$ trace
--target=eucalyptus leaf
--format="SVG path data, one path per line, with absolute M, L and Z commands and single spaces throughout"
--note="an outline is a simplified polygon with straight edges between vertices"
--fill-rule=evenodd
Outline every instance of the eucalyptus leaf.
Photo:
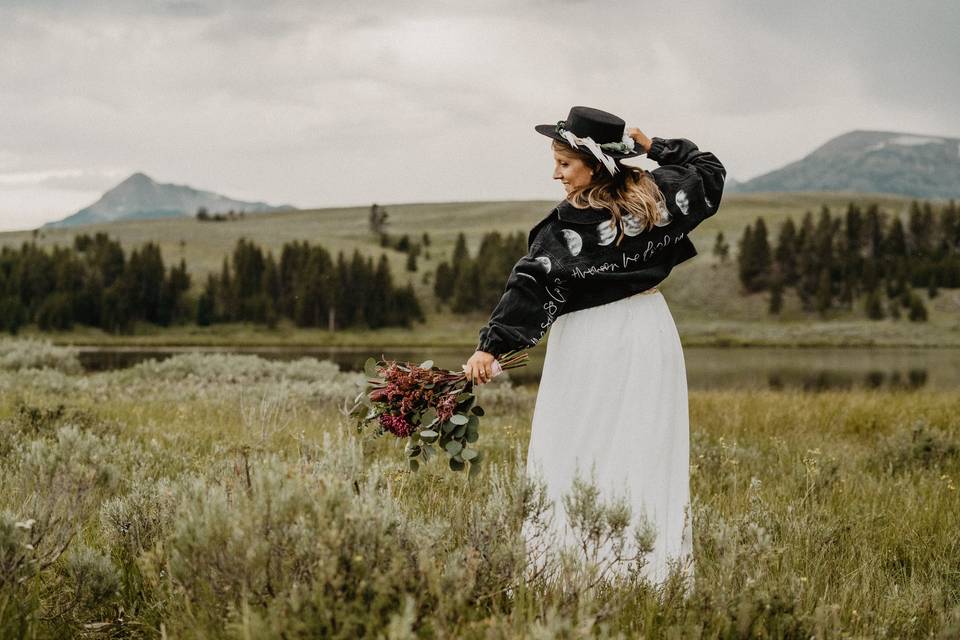
M 450 422 L 456 425 L 465 425 L 469 420 L 465 415 L 461 414 L 455 414 L 450 418 Z
M 467 424 L 468 429 L 478 429 L 479 425 L 479 418 L 475 415 L 470 415 Z
M 468 478 L 475 478 L 480 474 L 481 470 L 481 466 L 478 461 L 474 460 L 475 461 L 471 461 L 470 468 L 468 474 Z
M 463 438 L 466 433 L 467 429 L 467 425 L 459 425 L 454 431 L 452 435 L 456 438 Z
M 426 429 L 419 432 L 420 437 L 425 440 L 430 440 L 434 439 L 439 435 L 437 432 L 430 429 Z
M 479 451 L 469 448 L 464 448 L 460 454 L 463 459 L 469 461 L 474 459 L 478 455 Z
M 476 442 L 479 438 L 479 432 L 475 431 L 467 430 L 465 438 L 468 443 L 472 443 Z
M 475 398 L 475 395 L 471 393 L 460 393 L 456 398 L 456 402 L 459 403 Z
M 408 460 L 408 462 L 410 470 L 414 471 L 418 471 L 420 466 L 419 461 L 413 458 L 412 458 Z
M 427 360 L 425 361 L 418 366 L 423 369 L 431 369 L 434 365 L 434 364 L 433 360 Z
M 448 433 L 453 430 L 456 426 L 452 422 L 448 420 L 442 424 L 441 429 L 443 433 Z
M 375 378 L 379 376 L 379 373 L 377 369 L 377 361 L 373 357 L 369 357 L 366 361 L 364 365 L 364 372 L 368 378 Z
M 460 442 L 454 440 L 447 443 L 445 447 L 446 450 L 450 455 L 455 456 L 464 448 Z
M 449 466 L 451 470 L 458 471 L 462 471 L 465 467 L 465 463 L 454 458 L 450 458 L 449 462 Z
M 478 406 L 474 406 L 471 410 L 474 415 L 483 417 L 485 413 L 482 407 Z

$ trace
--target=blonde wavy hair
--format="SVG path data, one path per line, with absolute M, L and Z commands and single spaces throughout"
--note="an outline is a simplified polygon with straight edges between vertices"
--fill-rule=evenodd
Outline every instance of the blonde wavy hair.
M 665 209 L 664 196 L 649 172 L 639 168 L 617 163 L 619 170 L 616 175 L 611 176 L 604 166 L 589 152 L 581 152 L 558 140 L 554 140 L 552 144 L 553 150 L 564 156 L 581 160 L 593 170 L 593 178 L 587 186 L 573 191 L 566 197 L 574 207 L 582 208 L 608 209 L 612 216 L 610 223 L 621 230 L 615 243 L 618 247 L 624 236 L 622 217 L 630 216 L 637 220 L 645 232 L 662 220 L 661 208 Z

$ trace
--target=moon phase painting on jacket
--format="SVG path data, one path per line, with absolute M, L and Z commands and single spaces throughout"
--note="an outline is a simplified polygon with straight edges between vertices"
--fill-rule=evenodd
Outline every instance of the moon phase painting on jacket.
M 535 346 L 558 316 L 574 311 L 606 304 L 644 291 L 662 282 L 676 265 L 698 254 L 688 234 L 705 219 L 715 214 L 720 206 L 726 170 L 714 154 L 701 150 L 687 138 L 653 138 L 647 157 L 661 165 L 650 173 L 663 195 L 666 209 L 661 209 L 661 221 L 646 231 L 632 215 L 622 217 L 624 238 L 618 247 L 613 241 L 620 233 L 607 209 L 578 209 L 564 199 L 528 233 L 528 253 L 512 267 L 504 292 L 486 324 L 481 330 L 477 349 L 498 356 L 504 352 Z

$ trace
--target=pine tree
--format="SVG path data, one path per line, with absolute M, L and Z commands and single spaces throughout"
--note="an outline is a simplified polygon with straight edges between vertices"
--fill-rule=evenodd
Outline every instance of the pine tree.
M 860 256 L 864 246 L 866 227 L 863 216 L 858 205 L 850 201 L 847 208 L 844 227 L 845 235 L 846 253 Z
M 927 289 L 928 298 L 932 299 L 937 297 L 939 292 L 938 289 L 938 282 L 937 275 L 936 271 L 931 271 L 929 278 Z
M 373 233 L 379 234 L 382 233 L 387 221 L 388 215 L 385 209 L 375 203 L 371 205 L 368 221 L 370 229 Z
M 394 304 L 392 293 L 393 285 L 392 278 L 389 268 L 389 263 L 385 254 L 381 254 L 372 278 L 370 293 L 368 297 L 365 309 L 366 318 L 371 328 L 378 328 L 390 324 L 393 318 Z
M 451 265 L 453 273 L 453 279 L 458 280 L 463 267 L 470 259 L 470 255 L 467 246 L 464 232 L 460 232 L 457 237 L 451 259 Z
M 798 245 L 798 240 L 796 228 L 792 218 L 788 218 L 780 227 L 774 257 L 782 275 L 782 285 L 795 285 L 798 279 L 798 265 L 797 261 Z
M 909 313 L 908 317 L 911 322 L 926 322 L 928 319 L 928 313 L 926 307 L 918 294 L 911 293 L 909 300 Z
M 858 206 L 851 202 L 848 206 L 844 223 L 844 246 L 838 256 L 840 263 L 842 283 L 840 300 L 848 308 L 852 307 L 853 298 L 859 294 L 864 268 L 864 250 L 866 226 L 862 215 Z
M 879 283 L 879 279 L 877 273 L 877 268 L 876 264 L 873 260 L 865 261 L 862 284 L 863 284 L 863 290 L 868 291 L 868 292 L 877 287 Z
M 912 200 L 908 212 L 909 250 L 911 257 L 928 257 L 932 251 L 932 232 L 934 228 L 934 217 L 930 201 L 925 201 L 921 207 L 916 200 Z
M 776 272 L 772 278 L 770 291 L 771 291 L 768 310 L 770 314 L 778 315 L 782 311 L 783 303 L 783 279 L 780 273 Z
M 434 293 L 438 299 L 444 302 L 448 302 L 453 294 L 454 290 L 455 282 L 453 275 L 453 270 L 448 262 L 444 261 L 437 266 L 434 282 Z
M 821 315 L 825 315 L 831 306 L 832 298 L 830 275 L 827 268 L 820 269 L 818 289 L 816 293 L 816 309 Z
M 807 211 L 804 217 L 797 240 L 799 249 L 797 258 L 798 266 L 798 279 L 796 289 L 804 310 L 812 310 L 812 301 L 816 294 L 819 284 L 819 268 L 815 230 L 812 213 Z
M 235 294 L 242 304 L 245 299 L 260 294 L 263 290 L 263 275 L 265 268 L 265 260 L 262 250 L 252 242 L 241 237 L 237 242 L 233 254 L 233 260 L 234 288 Z
M 894 218 L 891 224 L 888 234 L 884 240 L 884 253 L 886 258 L 891 259 L 907 257 L 907 243 L 905 234 L 903 224 L 899 218 Z
M 747 291 L 761 291 L 767 288 L 770 276 L 771 262 L 771 252 L 768 240 L 766 225 L 761 216 L 756 222 L 753 228 L 749 227 L 745 230 L 740 249 L 740 278 Z
M 224 321 L 229 322 L 237 319 L 237 307 L 234 290 L 228 258 L 224 257 L 217 289 L 218 298 L 215 315 Z
M 878 207 L 874 202 L 868 206 L 866 217 L 866 230 L 868 254 L 873 261 L 879 261 L 882 256 L 884 234 L 883 229 L 884 223 Z
M 214 277 L 211 273 L 208 277 L 204 290 L 198 298 L 196 306 L 195 319 L 196 324 L 200 326 L 208 326 L 215 321 L 216 282 Z
M 272 252 L 268 252 L 264 264 L 264 268 L 262 280 L 263 292 L 269 300 L 273 309 L 276 310 L 278 304 L 280 299 L 281 291 L 279 268 L 276 261 L 273 256 Z M 342 260 L 342 252 L 340 256 Z
M 828 207 L 824 205 L 821 209 L 820 215 L 815 229 L 817 266 L 818 270 L 826 269 L 831 282 L 834 280 L 834 276 L 833 271 L 836 265 L 833 243 L 834 238 L 836 234 L 836 225 L 839 224 L 839 219 L 835 222 L 831 217 L 830 211 Z
M 945 208 L 941 211 L 940 218 L 940 235 L 946 243 L 949 255 L 960 250 L 960 212 L 955 201 L 951 198 Z
M 713 255 L 719 258 L 721 263 L 725 263 L 728 257 L 730 246 L 725 240 L 723 232 L 721 231 L 717 233 L 717 234 L 713 250 Z
M 26 310 L 18 296 L 12 295 L 7 295 L 0 298 L 0 329 L 13 335 L 17 334 L 26 321 Z
M 471 311 L 477 309 L 477 292 L 479 291 L 480 277 L 479 269 L 475 260 L 470 260 L 462 266 L 459 278 L 455 282 L 453 299 L 451 307 L 453 311 L 460 313 Z M 502 285 L 500 291 L 502 293 Z
M 185 319 L 190 315 L 190 311 L 184 305 L 182 299 L 184 294 L 190 289 L 191 281 L 186 265 L 185 260 L 181 258 L 179 264 L 170 268 L 168 275 L 161 286 L 161 298 L 156 322 L 164 327 L 173 322 Z
M 771 250 L 768 238 L 768 233 L 764 219 L 762 217 L 758 217 L 754 230 L 753 239 L 753 259 L 756 276 L 757 286 L 761 289 L 765 289 L 769 280 L 772 265 Z
M 865 310 L 868 318 L 872 320 L 879 320 L 884 318 L 884 314 L 879 290 L 875 288 L 869 290 L 866 296 L 864 304 Z
M 477 269 L 477 288 L 473 298 L 473 308 L 480 310 L 489 310 L 495 307 L 501 296 L 505 282 L 514 264 L 520 256 L 512 255 L 504 237 L 499 232 L 494 231 L 485 234 L 482 239 L 476 256 L 472 261 Z
M 738 264 L 738 273 L 741 284 L 748 290 L 753 274 L 753 266 L 751 262 L 753 242 L 753 228 L 750 223 L 745 227 L 738 244 L 737 260 Z

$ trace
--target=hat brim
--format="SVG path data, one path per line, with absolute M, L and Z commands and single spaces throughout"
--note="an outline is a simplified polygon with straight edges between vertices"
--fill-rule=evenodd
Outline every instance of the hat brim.
M 542 124 L 534 127 L 537 132 L 543 135 L 568 144 L 566 139 L 556 131 L 556 125 Z M 604 151 L 611 157 L 617 159 L 621 159 L 639 156 L 645 153 L 638 143 L 634 151 L 628 152 Z

